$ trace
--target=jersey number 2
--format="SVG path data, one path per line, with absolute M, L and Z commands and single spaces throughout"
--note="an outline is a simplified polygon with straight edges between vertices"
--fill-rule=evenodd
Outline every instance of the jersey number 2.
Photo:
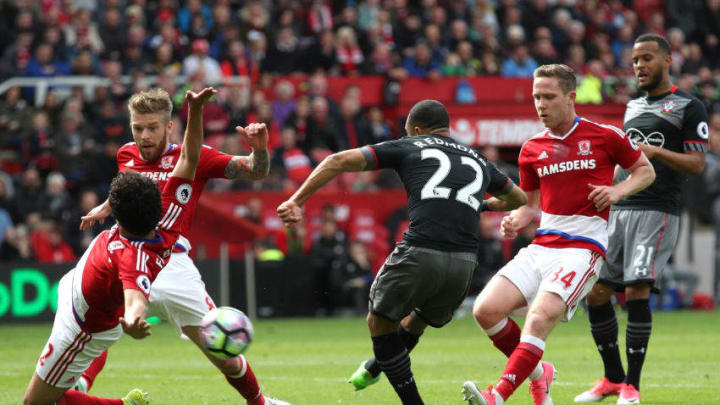
M 440 163 L 438 169 L 430 178 L 421 191 L 421 199 L 439 198 L 444 199 L 448 199 L 451 191 L 449 187 L 442 187 L 438 185 L 447 177 L 451 169 L 451 163 L 449 158 L 446 153 L 438 149 L 422 149 L 421 156 L 423 160 L 430 158 L 437 159 Z M 479 164 L 474 160 L 466 156 L 461 156 L 461 163 L 471 167 L 476 173 L 475 179 L 469 184 L 457 191 L 456 200 L 466 204 L 477 210 L 480 206 L 480 201 L 473 195 L 482 189 L 483 181 L 483 171 Z

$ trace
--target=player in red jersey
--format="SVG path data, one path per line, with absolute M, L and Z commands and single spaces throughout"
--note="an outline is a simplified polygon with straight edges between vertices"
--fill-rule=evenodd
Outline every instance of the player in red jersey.
M 464 382 L 463 391 L 470 404 L 502 405 L 526 378 L 531 378 L 530 391 L 535 405 L 553 404 L 548 392 L 555 373 L 552 363 L 540 361 L 545 349 L 545 342 L 557 322 L 571 318 L 579 301 L 586 295 L 597 279 L 597 273 L 604 261 L 608 238 L 607 227 L 609 207 L 623 197 L 639 191 L 650 185 L 656 176 L 653 168 L 638 146 L 617 128 L 577 118 L 574 107 L 576 79 L 572 70 L 564 65 L 544 65 L 534 71 L 533 94 L 537 113 L 547 129 L 524 143 L 519 158 L 521 188 L 528 194 L 528 203 L 503 219 L 501 231 L 505 237 L 514 237 L 541 212 L 541 222 L 534 241 L 498 272 L 477 298 L 473 311 L 476 320 L 493 342 L 509 359 L 496 387 L 481 392 L 471 381 Z M 525 306 L 529 307 L 523 330 L 507 315 Z M 613 175 L 616 164 L 628 170 L 631 175 L 624 181 L 613 186 Z
M 178 333 L 187 336 L 225 376 L 227 380 L 251 405 L 282 404 L 280 400 L 263 397 L 254 374 L 244 356 L 228 359 L 219 359 L 211 355 L 204 346 L 199 327 L 203 316 L 214 307 L 213 300 L 207 293 L 199 272 L 188 255 L 191 246 L 186 237 L 192 223 L 192 213 L 208 180 L 214 178 L 234 178 L 241 176 L 251 179 L 262 179 L 269 173 L 269 161 L 267 148 L 268 134 L 265 124 L 251 124 L 245 128 L 236 126 L 238 133 L 244 137 L 253 151 L 250 156 L 235 156 L 224 154 L 204 144 L 201 152 L 196 175 L 192 185 L 194 192 L 187 206 L 191 214 L 185 217 L 181 225 L 181 234 L 167 266 L 155 282 L 150 296 L 148 315 L 154 315 L 165 319 L 175 327 Z M 180 147 L 167 141 L 174 125 L 171 120 L 172 104 L 169 96 L 164 90 L 156 89 L 136 94 L 129 99 L 130 124 L 135 142 L 128 143 L 120 148 L 116 157 L 119 171 L 134 170 L 154 180 L 160 188 L 164 187 L 181 151 Z M 81 227 L 85 228 L 97 221 L 101 221 L 109 214 L 106 201 L 83 217 Z M 78 388 L 89 389 L 95 377 L 102 369 L 104 359 L 100 358 L 84 374 Z M 190 109 L 189 114 L 202 113 Z
M 71 389 L 90 363 L 121 337 L 123 331 L 138 340 L 150 335 L 150 325 L 145 320 L 152 283 L 166 264 L 182 228 L 182 222 L 193 194 L 192 185 L 202 146 L 202 128 L 195 117 L 189 123 L 182 153 L 161 194 L 153 182 L 136 172 L 121 172 L 112 182 L 108 199 L 111 212 L 118 222 L 112 229 L 102 232 L 93 240 L 76 266 L 61 279 L 58 288 L 58 305 L 52 332 L 39 360 L 22 402 L 26 405 L 74 404 L 121 405 L 144 405 L 148 403 L 147 394 L 135 389 L 122 399 L 97 398 Z M 188 92 L 186 96 L 192 107 L 198 109 L 212 96 L 213 90 L 207 89 L 199 94 Z

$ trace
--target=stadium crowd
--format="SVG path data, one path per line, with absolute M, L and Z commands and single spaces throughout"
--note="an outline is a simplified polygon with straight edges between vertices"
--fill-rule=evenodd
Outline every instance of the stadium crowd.
M 232 135 L 234 126 L 264 121 L 271 129 L 272 175 L 260 183 L 216 181 L 208 185 L 211 190 L 250 189 L 294 189 L 328 153 L 401 136 L 402 126 L 384 116 L 382 105 L 361 106 L 361 87 L 350 86 L 341 99 L 328 98 L 328 76 L 376 75 L 398 81 L 411 76 L 434 80 L 448 76 L 493 75 L 507 77 L 530 77 L 538 64 L 565 63 L 582 76 L 578 89 L 578 103 L 625 103 L 636 94 L 630 50 L 639 33 L 656 32 L 667 37 L 672 47 L 672 72 L 679 87 L 695 93 L 708 107 L 711 131 L 720 131 L 720 0 L 603 0 L 394 0 L 334 1 L 246 0 L 190 1 L 160 0 L 6 0 L 0 2 L 0 79 L 24 77 L 99 76 L 109 79 L 109 85 L 96 87 L 90 95 L 81 88 L 51 88 L 40 107 L 33 104 L 35 89 L 12 87 L 0 96 L 0 259 L 33 259 L 39 262 L 70 262 L 82 252 L 102 226 L 79 232 L 79 217 L 103 200 L 116 170 L 115 157 L 118 147 L 131 140 L 125 103 L 147 76 L 174 96 L 176 126 L 171 140 L 180 141 L 188 106 L 182 104 L 185 91 L 215 84 L 221 92 L 204 110 L 204 126 L 207 143 L 231 154 L 244 154 L 243 145 Z M 368 190 L 399 185 L 391 176 L 361 174 L 336 185 L 351 190 Z M 346 262 L 366 268 L 361 247 L 348 245 Z M 504 260 L 491 245 L 484 266 L 495 267 Z M 707 189 L 720 217 L 720 191 L 716 185 Z M 337 231 L 328 225 L 326 246 L 316 249 L 330 251 Z M 298 87 L 286 78 L 300 75 L 307 77 Z M 720 166 L 717 157 L 709 157 L 709 171 Z M 243 85 L 229 84 L 228 77 L 243 77 Z M 490 225 L 484 238 L 495 244 Z M 720 153 L 720 145 L 712 145 L 713 152 Z M 512 171 L 511 163 L 499 162 Z M 485 152 L 496 155 L 492 147 Z

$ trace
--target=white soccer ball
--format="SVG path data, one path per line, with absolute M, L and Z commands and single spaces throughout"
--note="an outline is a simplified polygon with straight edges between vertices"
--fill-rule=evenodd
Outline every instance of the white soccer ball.
M 237 356 L 247 350 L 253 338 L 253 327 L 249 318 L 240 310 L 230 307 L 219 307 L 211 310 L 204 316 L 201 325 L 201 333 L 206 347 L 211 354 L 219 358 L 226 359 Z

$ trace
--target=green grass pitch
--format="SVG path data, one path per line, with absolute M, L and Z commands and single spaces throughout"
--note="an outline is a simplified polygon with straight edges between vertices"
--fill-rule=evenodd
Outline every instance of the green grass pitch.
M 367 404 L 400 404 L 386 379 L 364 391 L 354 392 L 346 379 L 371 352 L 371 345 L 363 318 L 335 319 L 261 320 L 255 322 L 256 337 L 247 355 L 265 392 L 298 405 Z M 152 404 L 243 404 L 238 395 L 193 345 L 178 338 L 167 323 L 153 327 L 153 336 L 138 342 L 126 336 L 111 348 L 105 370 L 98 378 L 92 392 L 96 395 L 118 397 L 137 386 L 150 392 Z M 720 313 L 661 312 L 654 314 L 654 329 L 642 379 L 641 393 L 644 405 L 720 404 Z M 461 318 L 439 330 L 428 330 L 411 356 L 413 369 L 421 393 L 427 404 L 464 404 L 460 391 L 462 382 L 470 378 L 483 387 L 496 382 L 506 361 L 470 318 Z M 554 362 L 559 373 L 551 392 L 556 405 L 571 404 L 573 396 L 588 388 L 590 382 L 602 375 L 602 365 L 589 333 L 587 318 L 580 309 L 572 322 L 558 326 L 549 339 L 545 359 Z M 50 324 L 36 325 L 0 325 L 0 404 L 19 404 L 41 350 L 50 332 Z M 526 384 L 509 400 L 508 404 L 532 404 Z M 623 348 L 625 316 L 620 314 L 621 342 Z M 605 404 L 614 403 L 614 399 L 606 399 Z

